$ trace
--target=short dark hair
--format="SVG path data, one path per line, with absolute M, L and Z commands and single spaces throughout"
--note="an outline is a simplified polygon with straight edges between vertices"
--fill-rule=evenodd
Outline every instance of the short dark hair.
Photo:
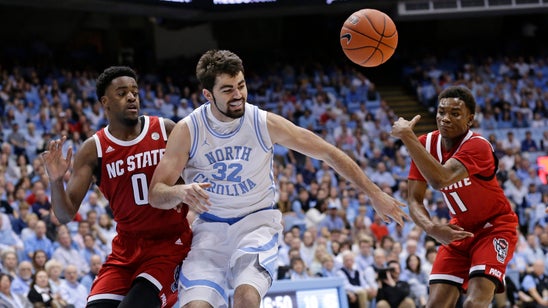
M 137 80 L 137 75 L 135 71 L 129 67 L 125 66 L 111 66 L 104 70 L 96 80 L 96 91 L 97 99 L 99 100 L 105 95 L 106 89 L 114 79 L 119 77 L 124 76 L 130 77 Z
M 201 56 L 197 64 L 196 73 L 197 78 L 205 89 L 212 91 L 214 86 L 216 77 L 222 74 L 227 74 L 232 77 L 236 76 L 240 72 L 244 72 L 243 62 L 236 54 L 228 50 L 217 50 L 213 49 L 206 52 Z
M 463 101 L 469 110 L 471 114 L 475 114 L 476 106 L 476 102 L 474 97 L 472 93 L 468 88 L 461 86 L 450 86 L 443 90 L 438 96 L 438 101 L 444 98 L 457 98 Z

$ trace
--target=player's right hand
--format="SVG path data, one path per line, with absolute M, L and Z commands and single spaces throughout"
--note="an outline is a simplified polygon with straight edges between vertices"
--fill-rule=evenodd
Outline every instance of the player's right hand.
M 187 204 L 190 210 L 194 211 L 195 213 L 200 214 L 208 211 L 211 204 L 209 200 L 209 195 L 205 189 L 211 187 L 211 183 L 192 183 L 188 184 L 180 185 L 184 192 L 184 196 L 182 202 Z
M 474 237 L 473 233 L 466 231 L 461 227 L 457 225 L 451 224 L 436 224 L 429 230 L 428 234 L 440 243 L 444 245 L 450 244 L 451 242 L 466 239 L 464 238 Z
M 47 147 L 47 150 L 41 154 L 41 157 L 50 180 L 55 181 L 63 178 L 70 166 L 72 157 L 72 148 L 68 149 L 66 158 L 63 158 L 62 151 L 63 145 L 67 138 L 68 137 L 64 136 L 60 139 L 50 141 Z

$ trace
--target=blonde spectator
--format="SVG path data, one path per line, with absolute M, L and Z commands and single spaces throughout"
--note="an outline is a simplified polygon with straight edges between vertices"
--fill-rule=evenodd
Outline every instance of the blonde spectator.
M 54 259 L 52 259 L 47 261 L 45 265 L 45 269 L 48 275 L 51 289 L 53 294 L 59 294 L 61 285 L 62 284 L 64 280 L 61 276 L 63 269 L 63 268 L 62 264 L 58 261 Z

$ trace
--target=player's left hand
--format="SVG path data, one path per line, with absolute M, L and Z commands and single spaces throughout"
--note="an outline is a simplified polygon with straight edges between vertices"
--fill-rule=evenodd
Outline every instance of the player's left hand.
M 390 222 L 390 218 L 397 222 L 399 225 L 403 226 L 404 220 L 410 220 L 409 216 L 400 208 L 406 206 L 406 205 L 384 192 L 371 196 L 370 196 L 373 207 L 379 216 L 386 222 Z
M 413 130 L 417 122 L 421 119 L 421 115 L 416 115 L 413 119 L 409 121 L 404 119 L 405 118 L 401 117 L 393 123 L 391 134 L 393 137 L 400 138 L 405 134 L 408 133 L 413 133 Z
M 182 202 L 188 205 L 190 210 L 194 211 L 198 214 L 208 211 L 211 204 L 209 200 L 209 195 L 205 189 L 210 187 L 212 183 L 192 183 L 188 184 L 180 185 L 183 195 Z
M 466 231 L 461 227 L 457 225 L 453 224 L 434 224 L 434 226 L 426 233 L 443 245 L 447 245 L 454 241 L 462 240 L 470 237 L 474 237 L 473 233 Z

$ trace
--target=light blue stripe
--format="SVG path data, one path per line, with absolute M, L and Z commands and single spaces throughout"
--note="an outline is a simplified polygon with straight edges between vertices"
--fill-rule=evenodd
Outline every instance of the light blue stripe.
M 239 249 L 246 252 L 260 252 L 267 251 L 278 245 L 278 233 L 276 233 L 269 242 L 263 245 L 256 247 L 245 247 Z
M 181 274 L 179 280 L 182 285 L 186 288 L 188 288 L 198 286 L 206 286 L 215 289 L 228 303 L 228 296 L 225 292 L 224 288 L 212 281 L 203 279 L 191 280 L 184 276 L 184 275 L 181 271 Z
M 191 119 L 194 132 L 194 136 L 193 140 L 191 137 L 191 143 L 192 141 L 190 153 L 189 154 L 189 158 L 191 158 L 195 156 L 197 150 L 197 146 L 199 142 L 199 131 L 196 116 L 193 112 L 190 117 Z
M 258 109 L 255 105 L 254 108 L 254 127 L 257 138 L 259 142 L 259 143 L 265 152 L 269 152 L 269 149 L 264 142 L 264 141 L 261 134 L 259 119 L 260 119 L 259 114 L 259 107 Z

